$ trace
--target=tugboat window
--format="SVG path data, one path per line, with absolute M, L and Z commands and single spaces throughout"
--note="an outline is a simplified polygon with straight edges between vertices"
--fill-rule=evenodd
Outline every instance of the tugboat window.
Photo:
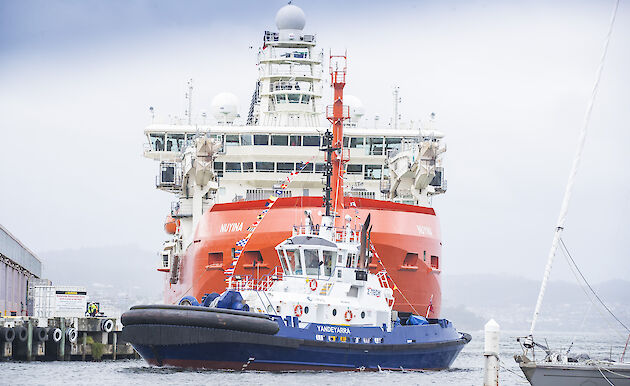
M 278 256 L 281 263 L 282 268 L 284 273 L 289 274 L 290 274 L 286 260 L 283 254 L 282 250 L 281 250 L 279 251 L 278 252 Z
M 335 316 L 336 316 L 337 312 L 337 310 L 335 309 L 332 310 L 332 315 Z
M 323 265 L 324 271 L 324 275 L 327 276 L 331 276 L 336 253 L 332 251 L 323 251 L 324 264 Z
M 307 314 L 309 313 L 309 308 L 307 305 L 304 309 L 304 313 Z
M 289 272 L 293 274 L 300 275 L 302 274 L 302 270 L 300 258 L 295 255 L 295 251 L 293 250 L 286 250 L 285 252 L 287 261 L 288 269 L 289 267 Z
M 319 275 L 319 257 L 318 250 L 314 249 L 307 249 L 303 250 L 306 272 L 307 275 Z
M 363 310 L 361 313 L 361 318 L 364 319 L 365 317 L 365 313 Z

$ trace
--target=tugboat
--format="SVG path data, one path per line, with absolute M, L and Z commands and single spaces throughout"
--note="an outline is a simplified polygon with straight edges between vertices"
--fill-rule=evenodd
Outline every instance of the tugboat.
M 445 319 L 428 319 L 418 315 L 411 315 L 401 318 L 392 308 L 394 302 L 393 289 L 385 270 L 373 275 L 367 268 L 371 258 L 379 256 L 370 253 L 368 234 L 369 216 L 359 231 L 353 228 L 348 217 L 344 227 L 335 227 L 329 199 L 320 225 L 312 224 L 309 211 L 305 212 L 305 223 L 293 227 L 293 235 L 275 247 L 283 267 L 276 267 L 273 272 L 260 278 L 235 276 L 230 278 L 227 290 L 221 294 L 207 294 L 198 306 L 168 305 L 136 306 L 122 315 L 123 335 L 150 365 L 242 370 L 412 370 L 449 368 L 461 350 L 471 339 L 470 335 L 456 331 L 451 322 Z
M 331 72 L 334 100 L 330 117 L 333 128 L 323 135 L 323 150 L 326 154 L 324 208 L 319 225 L 313 222 L 311 211 L 305 209 L 303 223 L 293 226 L 292 235 L 274 247 L 281 265 L 262 277 L 235 275 L 233 269 L 228 271 L 226 292 L 206 294 L 200 303 L 191 295 L 187 300 L 188 305 L 164 305 L 136 306 L 122 315 L 123 339 L 131 343 L 144 359 L 152 365 L 200 368 L 246 370 L 411 370 L 448 368 L 471 337 L 456 330 L 450 321 L 406 313 L 400 316 L 393 310 L 395 289 L 405 298 L 404 293 L 395 284 L 370 240 L 370 213 L 361 226 L 353 225 L 351 216 L 340 217 L 337 211 L 338 198 L 343 196 L 342 176 L 343 164 L 343 88 L 345 84 L 346 60 L 344 56 L 331 56 Z M 251 233 L 237 244 L 240 248 L 232 264 L 233 268 L 256 228 L 253 225 Z M 369 271 L 371 260 L 376 260 L 382 268 L 377 274 Z M 275 200 L 273 195 L 268 202 L 270 208 Z
M 320 225 L 310 223 L 307 211 L 305 224 L 294 227 L 293 235 L 275 247 L 283 266 L 258 279 L 254 277 L 233 277 L 225 293 L 207 295 L 200 306 L 160 305 L 134 307 L 122 315 L 123 335 L 149 364 L 160 366 L 244 370 L 411 370 L 448 368 L 471 337 L 457 331 L 447 319 L 429 319 L 416 315 L 400 318 L 393 310 L 393 292 L 385 273 L 371 274 L 367 268 L 369 257 L 366 234 L 369 218 L 359 232 L 348 225 L 342 228 L 334 227 L 334 216 L 324 216 Z

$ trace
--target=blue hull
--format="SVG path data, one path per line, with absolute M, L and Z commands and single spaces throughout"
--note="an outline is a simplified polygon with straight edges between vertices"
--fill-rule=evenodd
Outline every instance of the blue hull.
M 214 326 L 184 325 L 174 325 L 171 318 L 167 323 L 164 318 L 157 320 L 139 320 L 132 324 L 126 323 L 123 332 L 123 339 L 130 342 L 143 358 L 152 365 L 197 368 L 246 370 L 358 370 L 394 369 L 399 370 L 443 369 L 450 367 L 465 344 L 470 341 L 470 335 L 458 333 L 447 320 L 438 320 L 431 324 L 411 326 L 395 326 L 390 332 L 378 327 L 355 327 L 314 324 L 304 325 L 295 320 L 272 317 L 268 320 L 253 319 L 253 323 L 261 323 L 261 327 L 251 328 L 247 331 L 230 329 L 234 324 L 231 320 L 213 321 Z M 251 320 L 252 316 L 228 315 L 245 320 Z M 272 325 L 277 332 L 270 332 L 263 322 Z M 264 332 L 256 332 L 257 328 Z

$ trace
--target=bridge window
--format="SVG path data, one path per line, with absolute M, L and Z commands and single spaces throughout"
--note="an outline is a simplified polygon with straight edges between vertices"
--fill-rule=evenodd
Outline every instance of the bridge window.
M 255 134 L 254 137 L 254 145 L 268 145 L 269 143 L 269 135 L 263 134 Z
M 371 155 L 383 155 L 383 138 L 381 137 L 370 137 L 369 139 L 368 137 L 369 153 Z
M 288 94 L 288 102 L 291 103 L 300 103 L 300 94 Z
M 238 146 L 239 144 L 239 135 L 235 134 L 237 135 L 226 135 L 225 140 L 226 146 Z
M 228 172 L 241 172 L 241 163 L 239 162 L 226 162 L 225 165 L 225 171 Z
M 318 173 L 324 173 L 326 170 L 326 164 L 324 163 L 316 163 L 315 166 L 315 172 Z
M 381 165 L 365 165 L 364 174 L 364 178 L 367 179 L 381 179 Z
M 362 174 L 363 170 L 363 166 L 359 164 L 347 164 L 346 169 L 348 174 Z
M 308 104 L 310 101 L 310 95 L 302 95 L 301 103 L 304 104 Z
M 320 146 L 320 137 L 318 136 L 304 136 L 303 139 L 303 146 Z
M 402 139 L 403 138 L 398 137 L 394 137 L 390 138 L 386 137 L 385 140 L 385 145 L 386 151 L 391 150 L 400 150 Z
M 274 170 L 274 163 L 272 162 L 256 162 L 256 171 L 263 172 L 273 172 Z
M 351 137 L 350 142 L 350 148 L 364 148 L 364 138 L 362 137 Z
M 309 163 L 305 165 L 301 162 L 297 164 L 297 169 L 299 170 L 304 166 L 304 167 L 302 170 L 302 172 L 307 173 L 312 173 L 314 168 L 313 167 L 313 163 Z
M 278 164 L 277 162 L 277 171 L 280 172 L 289 172 L 294 171 L 295 165 L 294 163 L 279 162 Z
M 288 144 L 288 136 L 286 135 L 272 135 L 271 138 L 271 144 L 275 146 L 287 146 Z
M 178 152 L 183 151 L 183 147 L 185 138 L 185 134 L 168 134 L 166 137 L 166 151 L 173 151 Z
M 291 135 L 290 138 L 290 146 L 301 146 L 302 144 L 302 137 L 298 135 Z
M 243 172 L 253 172 L 254 170 L 253 162 L 243 162 Z
M 156 151 L 164 151 L 165 138 L 165 134 L 150 134 L 149 137 L 151 145 L 151 148 Z
M 350 138 L 348 137 L 343 137 L 343 146 L 344 148 L 348 148 L 349 146 L 349 142 Z
M 252 134 L 241 134 L 240 136 L 240 140 L 241 146 L 248 146 L 252 145 L 253 141 L 252 140 Z
M 286 96 L 285 94 L 275 95 L 276 103 L 280 104 L 287 103 Z

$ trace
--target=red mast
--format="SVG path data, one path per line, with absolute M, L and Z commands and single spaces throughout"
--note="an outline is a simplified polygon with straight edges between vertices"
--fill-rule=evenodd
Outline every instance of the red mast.
M 343 176 L 344 172 L 343 161 L 343 121 L 349 118 L 349 107 L 343 105 L 343 90 L 346 83 L 347 61 L 347 54 L 341 55 L 331 55 L 329 60 L 331 79 L 331 85 L 334 91 L 333 105 L 327 107 L 327 118 L 331 122 L 333 127 L 332 140 L 332 146 L 335 150 L 332 154 L 332 171 L 330 189 L 331 187 L 331 203 L 336 213 L 338 208 L 343 209 L 344 194 L 343 187 Z M 338 216 L 335 212 L 335 223 Z

